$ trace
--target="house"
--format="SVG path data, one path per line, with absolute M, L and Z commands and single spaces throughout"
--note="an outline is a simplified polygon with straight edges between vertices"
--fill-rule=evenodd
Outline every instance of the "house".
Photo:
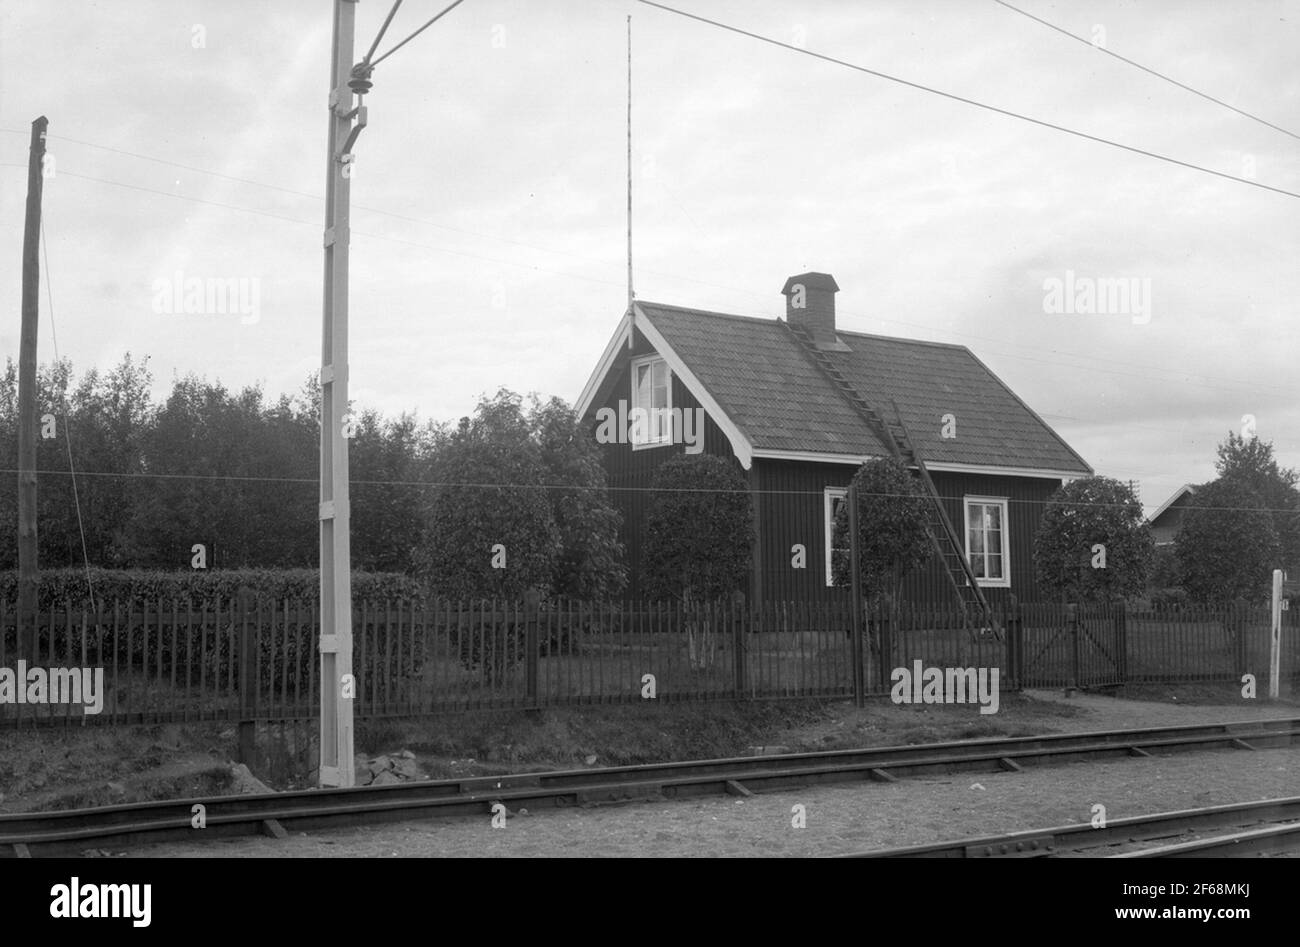
M 1158 547 L 1172 544 L 1181 528 L 1185 514 L 1198 488 L 1191 484 L 1183 484 L 1147 520 L 1156 546 Z
M 763 600 L 815 600 L 845 594 L 831 584 L 831 525 L 854 471 L 869 458 L 891 456 L 902 442 L 904 463 L 927 473 L 980 589 L 990 603 L 1014 593 L 1021 601 L 1038 599 L 1032 562 L 1033 541 L 1047 499 L 1065 480 L 1091 475 L 1093 469 L 966 347 L 848 331 L 836 325 L 835 296 L 839 288 L 830 274 L 806 273 L 785 282 L 786 319 L 765 319 L 638 301 L 625 313 L 580 396 L 576 411 L 598 436 L 615 505 L 621 510 L 633 596 L 639 595 L 641 535 L 655 468 L 674 453 L 704 451 L 731 459 L 747 480 L 755 503 L 757 535 L 748 595 Z M 905 579 L 904 598 L 951 604 L 955 588 L 937 555 L 925 569 Z M 800 568 L 795 547 L 804 548 L 807 561 Z M 627 436 L 608 437 L 611 426 Z

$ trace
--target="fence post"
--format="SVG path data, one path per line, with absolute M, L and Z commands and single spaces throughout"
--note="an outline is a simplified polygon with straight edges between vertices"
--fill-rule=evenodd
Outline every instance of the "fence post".
M 861 708 L 865 706 L 865 679 L 862 610 L 862 597 L 858 521 L 858 507 L 856 485 L 850 483 L 847 496 L 849 520 L 852 615 L 852 638 L 853 686 L 855 707 Z
M 747 597 L 744 592 L 737 590 L 732 597 L 733 627 L 734 676 L 735 692 L 738 698 L 746 696 L 748 688 L 747 675 L 745 622 Z
M 1004 626 L 1006 630 L 1006 659 L 1010 681 L 1014 689 L 1019 690 L 1023 689 L 1022 672 L 1022 655 L 1021 624 L 1018 597 L 1012 592 L 1008 597 L 1008 610 L 1005 617 Z
M 1112 606 L 1116 609 L 1115 622 L 1115 643 L 1118 684 L 1124 684 L 1128 683 L 1127 610 L 1127 600 L 1120 599 Z
M 1272 575 L 1270 648 L 1270 667 L 1269 698 L 1276 701 L 1280 695 L 1280 661 L 1282 616 L 1281 607 L 1284 576 L 1282 570 L 1276 568 Z
M 880 609 L 876 638 L 879 650 L 878 667 L 878 680 L 883 693 L 889 693 L 892 685 L 892 661 L 894 629 L 899 626 L 899 607 L 897 602 L 892 596 L 887 599 L 888 610 Z
M 1079 618 L 1078 605 L 1070 602 L 1066 607 L 1066 617 L 1067 629 L 1070 635 L 1072 643 L 1072 658 L 1070 688 L 1077 689 L 1079 685 L 1081 660 L 1079 634 Z
M 1228 613 L 1225 623 L 1235 638 L 1235 647 L 1237 670 L 1236 677 L 1238 684 L 1249 669 L 1249 644 L 1247 632 L 1248 625 L 1246 609 L 1241 601 L 1228 604 Z
M 539 615 L 540 593 L 537 589 L 529 589 L 525 594 L 525 640 L 527 701 L 530 707 L 536 707 L 538 695 L 538 683 L 540 652 L 539 633 Z
M 239 671 L 239 691 L 238 758 L 240 762 L 251 767 L 254 762 L 256 730 L 256 724 L 252 716 L 253 696 L 252 687 L 256 658 L 251 645 L 251 638 L 248 620 L 253 594 L 247 586 L 242 586 L 237 593 L 237 604 L 240 622 L 238 667 Z

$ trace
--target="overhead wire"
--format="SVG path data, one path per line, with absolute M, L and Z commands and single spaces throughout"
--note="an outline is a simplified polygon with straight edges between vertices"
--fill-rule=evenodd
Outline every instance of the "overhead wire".
M 791 51 L 928 93 L 1080 138 L 1232 181 L 1291 197 L 1300 199 L 1300 193 L 1218 171 L 1155 152 L 1150 151 L 1013 111 L 905 79 L 897 76 L 804 48 L 651 0 L 635 0 L 640 3 L 720 29 L 776 46 Z
M 1181 82 L 1167 75 L 1112 51 L 1104 45 L 1100 45 L 1030 13 L 1003 0 L 992 0 L 1003 7 L 1059 33 L 1193 94 L 1232 111 L 1242 116 L 1294 138 L 1300 139 L 1300 135 Z

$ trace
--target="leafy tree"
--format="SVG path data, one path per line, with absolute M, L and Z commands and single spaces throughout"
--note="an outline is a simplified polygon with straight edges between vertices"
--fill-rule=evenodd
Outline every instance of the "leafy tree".
M 623 561 L 624 549 L 618 538 L 621 516 L 609 501 L 606 477 L 598 449 L 590 431 L 580 423 L 571 406 L 557 397 L 543 403 L 534 398 L 528 421 L 537 443 L 550 491 L 549 498 L 561 542 L 552 580 L 552 587 L 557 594 L 592 600 L 616 596 L 625 590 L 627 579 Z
M 643 571 L 645 588 L 652 597 L 678 600 L 685 606 L 688 655 L 692 667 L 701 670 L 712 666 L 716 651 L 714 631 L 707 605 L 727 598 L 744 587 L 752 562 L 752 547 L 755 537 L 753 504 L 746 481 L 733 464 L 715 455 L 682 453 L 667 460 L 657 469 L 646 515 Z
M 1102 600 L 1140 594 L 1145 586 L 1154 546 L 1140 503 L 1128 485 L 1107 477 L 1087 477 L 1063 485 L 1049 499 L 1035 539 L 1034 560 L 1038 584 L 1045 592 L 1076 601 Z
M 1273 444 L 1254 437 L 1247 439 L 1229 430 L 1227 438 L 1217 449 L 1216 469 L 1221 479 L 1239 484 L 1257 495 L 1262 504 L 1270 513 L 1279 544 L 1279 561 L 1275 567 L 1300 565 L 1300 493 L 1297 489 L 1300 473 L 1293 469 L 1280 467 L 1274 456 Z
M 414 554 L 421 574 L 439 594 L 455 598 L 490 597 L 516 598 L 533 588 L 549 589 L 562 543 L 546 488 L 546 468 L 522 410 L 520 396 L 502 389 L 492 399 L 481 398 L 473 419 L 467 417 L 436 446 L 432 469 L 434 483 L 426 504 L 424 536 Z
M 1276 567 L 1280 548 L 1271 515 L 1258 495 L 1238 480 L 1221 478 L 1199 489 L 1192 499 L 1174 544 L 1182 573 L 1182 585 L 1194 601 L 1202 602 L 1223 602 L 1239 597 L 1260 597 L 1266 595 L 1271 584 L 1271 570 Z
M 858 503 L 859 569 L 863 596 L 869 599 L 892 599 L 897 597 L 902 582 L 906 575 L 927 562 L 934 548 L 926 524 L 929 500 L 917 478 L 893 458 L 879 458 L 863 464 L 850 481 Z M 848 502 L 836 512 L 832 535 L 832 578 L 836 586 L 850 586 L 852 582 Z
M 651 596 L 688 602 L 701 602 L 725 598 L 744 587 L 751 567 L 754 533 L 752 500 L 745 479 L 734 466 L 722 458 L 705 454 L 679 454 L 664 462 L 656 472 L 646 519 L 644 557 L 644 585 Z

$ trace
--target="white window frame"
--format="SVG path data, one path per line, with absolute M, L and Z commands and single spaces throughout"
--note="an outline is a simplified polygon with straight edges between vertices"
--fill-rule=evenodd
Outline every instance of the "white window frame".
M 834 587 L 833 574 L 832 547 L 834 523 L 834 500 L 839 499 L 847 500 L 848 488 L 832 487 L 824 487 L 824 549 L 825 583 L 827 587 Z
M 672 419 L 673 397 L 673 372 L 666 359 L 656 353 L 631 359 L 629 384 L 630 388 L 629 405 L 632 411 L 640 407 L 637 381 L 637 369 L 641 366 L 658 362 L 663 364 L 667 375 L 666 384 L 666 406 L 668 429 L 660 433 L 658 438 L 642 442 L 631 440 L 631 447 L 634 451 L 671 445 L 673 441 Z M 645 409 L 651 413 L 647 416 L 653 419 L 654 407 Z
M 970 536 L 970 513 L 973 506 L 1000 506 L 1002 578 L 976 577 L 978 587 L 1011 588 L 1010 531 L 1008 512 L 1008 497 L 964 496 L 963 501 L 963 539 L 967 561 L 971 563 Z

